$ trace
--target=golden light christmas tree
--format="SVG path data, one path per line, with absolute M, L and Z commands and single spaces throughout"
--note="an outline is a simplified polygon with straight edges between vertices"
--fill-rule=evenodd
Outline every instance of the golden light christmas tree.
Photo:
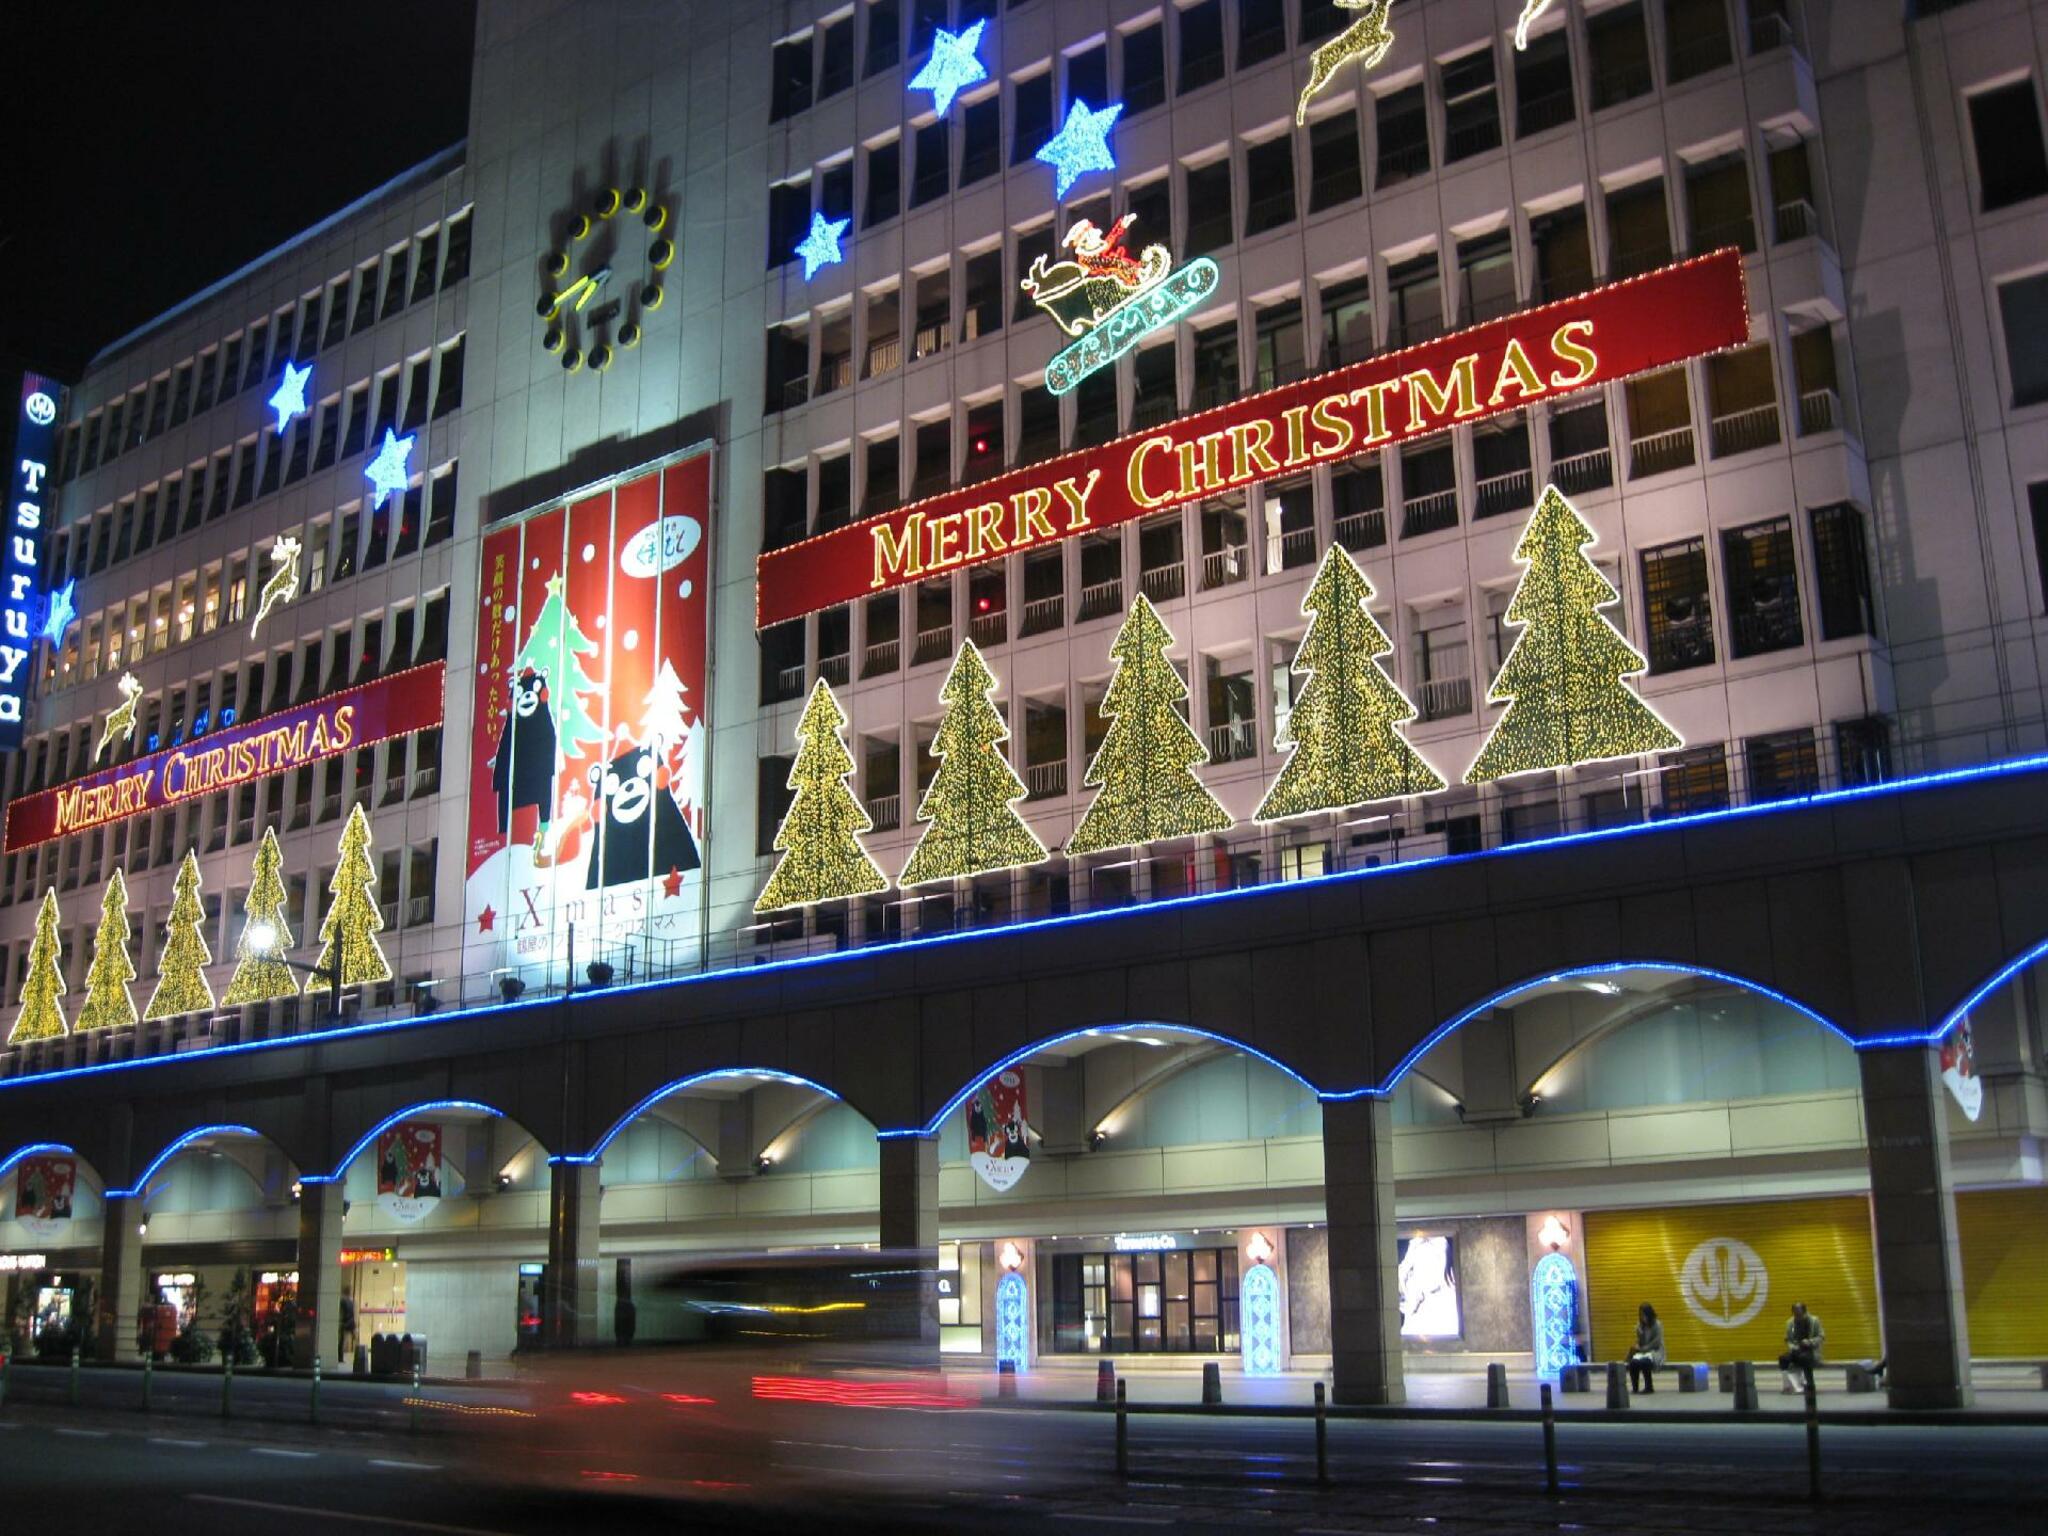
M 334 896 L 318 934 L 324 944 L 314 968 L 331 972 L 334 964 L 337 934 L 341 940 L 341 985 L 357 986 L 390 980 L 392 972 L 375 936 L 384 926 L 376 890 L 378 875 L 370 856 L 371 834 L 361 803 L 353 806 L 338 845 L 338 864 L 328 890 Z
M 1394 645 L 1367 607 L 1375 593 L 1369 581 L 1343 546 L 1330 546 L 1300 608 L 1310 622 L 1292 662 L 1292 670 L 1307 679 L 1275 744 L 1293 749 L 1254 816 L 1269 821 L 1445 789 L 1445 780 L 1419 754 L 1398 729 L 1420 714 L 1380 665 L 1378 658 L 1391 653 Z
M 1035 864 L 1050 857 L 1046 849 L 1013 808 L 1027 790 L 1000 749 L 1010 734 L 990 696 L 997 682 L 972 640 L 963 641 L 940 693 L 946 708 L 931 748 L 940 764 L 919 806 L 915 819 L 929 824 L 900 876 L 903 887 Z
M 60 1000 L 66 992 L 61 963 L 60 914 L 54 889 L 49 889 L 40 905 L 28 958 L 27 973 L 21 991 L 19 1014 L 7 1041 L 11 1045 L 49 1038 L 59 1038 L 71 1032 Z
M 1210 761 L 1208 752 L 1176 706 L 1188 697 L 1188 688 L 1166 653 L 1174 639 L 1148 599 L 1140 592 L 1110 649 L 1117 666 L 1100 707 L 1112 722 L 1083 777 L 1083 784 L 1099 790 L 1066 846 L 1066 853 L 1074 855 L 1223 830 L 1235 821 L 1192 770 Z
M 200 898 L 201 876 L 195 851 L 189 850 L 173 882 L 173 901 L 167 920 L 167 939 L 159 963 L 157 985 L 143 1013 L 146 1020 L 157 1020 L 215 1008 L 215 998 L 204 970 L 213 960 L 202 930 L 206 915 Z
M 1526 568 L 1504 617 L 1522 630 L 1488 690 L 1488 702 L 1508 704 L 1464 778 L 1471 785 L 1521 773 L 1651 753 L 1682 746 L 1682 739 L 1623 680 L 1644 673 L 1648 663 L 1597 609 L 1618 601 L 1619 594 L 1583 552 L 1597 537 L 1555 486 L 1547 486 L 1515 550 L 1515 560 Z
M 239 961 L 221 1002 L 226 1006 L 238 1006 L 298 995 L 300 988 L 295 974 L 283 958 L 294 943 L 287 916 L 287 893 L 281 877 L 281 852 L 273 830 L 267 827 L 253 863 L 252 882 L 244 904 L 245 923 L 235 949 Z
M 848 719 L 824 679 L 818 679 L 797 725 L 799 748 L 786 785 L 796 792 L 771 845 L 783 856 L 757 899 L 755 911 L 764 912 L 886 890 L 889 881 L 861 843 L 859 834 L 872 830 L 872 822 L 847 782 L 856 765 L 840 734 Z
M 128 950 L 131 933 L 127 912 L 127 893 L 123 871 L 114 869 L 103 896 L 102 916 L 95 934 L 93 956 L 86 980 L 86 994 L 75 1025 L 77 1032 L 131 1025 L 137 1022 L 137 1011 L 128 985 L 137 975 Z

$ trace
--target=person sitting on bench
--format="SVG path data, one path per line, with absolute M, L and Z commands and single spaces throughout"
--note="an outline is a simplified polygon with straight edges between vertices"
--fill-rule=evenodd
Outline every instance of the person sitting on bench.
M 1803 1302 L 1793 1302 L 1785 1333 L 1786 1351 L 1777 1359 L 1783 1380 L 1782 1392 L 1789 1395 L 1812 1389 L 1814 1380 L 1814 1367 L 1820 1363 L 1825 1332 L 1817 1316 L 1811 1314 Z M 1801 1373 L 1796 1380 L 1794 1371 Z
M 1626 1361 L 1631 1389 L 1654 1394 L 1654 1371 L 1666 1360 L 1664 1331 L 1652 1305 L 1646 1302 L 1639 1306 L 1639 1318 L 1634 1345 Z

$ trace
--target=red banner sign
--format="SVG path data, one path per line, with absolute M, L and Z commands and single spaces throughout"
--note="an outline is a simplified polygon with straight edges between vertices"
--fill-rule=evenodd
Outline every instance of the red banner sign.
M 435 662 L 333 694 L 303 706 L 218 730 L 141 758 L 17 800 L 6 811 L 4 851 L 12 852 L 274 775 L 442 722 L 445 663 Z
M 1649 371 L 1749 340 L 1743 257 L 1730 248 L 1182 418 L 1157 429 L 1018 469 L 762 555 L 757 562 L 757 628 L 1175 506 Z

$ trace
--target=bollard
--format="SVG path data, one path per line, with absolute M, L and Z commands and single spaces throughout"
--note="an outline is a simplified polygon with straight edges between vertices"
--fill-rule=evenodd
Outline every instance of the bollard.
M 80 1403 L 82 1349 L 75 1344 L 71 1357 L 69 1377 L 69 1401 L 71 1406 L 76 1406 Z
M 145 1353 L 143 1357 L 140 1412 L 150 1413 L 152 1406 L 153 1374 L 154 1353 Z
M 1098 1375 L 1096 1393 L 1097 1403 L 1109 1403 L 1114 1401 L 1116 1396 L 1116 1374 L 1114 1361 L 1105 1359 L 1098 1363 Z
M 1204 1406 L 1220 1406 L 1222 1402 L 1220 1375 L 1220 1365 L 1216 1362 L 1210 1361 L 1203 1364 L 1201 1401 Z
M 1606 1369 L 1606 1406 L 1610 1411 L 1630 1408 L 1629 1384 L 1624 1374 L 1624 1368 L 1620 1362 L 1609 1362 Z
M 222 1381 L 221 1406 L 221 1418 L 226 1419 L 231 1416 L 231 1400 L 234 1375 L 234 1356 L 231 1348 L 225 1357 Z
M 1118 1377 L 1115 1390 L 1116 1416 L 1116 1470 L 1119 1478 L 1127 1478 L 1129 1473 L 1126 1381 Z
M 1325 1384 L 1317 1380 L 1313 1390 L 1315 1417 L 1317 1480 L 1319 1484 L 1326 1486 L 1329 1482 L 1327 1448 L 1327 1420 Z
M 1753 1361 L 1739 1360 L 1734 1363 L 1733 1396 L 1733 1409 L 1738 1412 L 1758 1412 L 1758 1403 Z
M 1820 1428 L 1817 1413 L 1817 1392 L 1813 1376 L 1809 1372 L 1805 1384 L 1804 1397 L 1806 1441 L 1809 1481 L 1809 1498 L 1817 1503 L 1822 1497 L 1820 1450 Z
M 419 1429 L 420 1394 L 421 1386 L 421 1366 L 416 1357 L 413 1365 L 412 1376 L 411 1413 L 410 1420 L 412 1433 L 417 1434 Z
M 0 1352 L 0 1405 L 4 1405 L 6 1397 L 7 1377 L 11 1358 L 6 1352 Z
M 1556 1441 L 1556 1423 L 1552 1387 L 1548 1382 L 1540 1384 L 1540 1399 L 1546 1473 L 1546 1491 L 1550 1494 L 1558 1494 L 1559 1486 Z
M 481 1350 L 470 1350 L 466 1352 L 465 1365 L 465 1378 L 471 1380 L 483 1379 L 483 1374 L 482 1354 Z
M 1017 1372 L 1015 1360 L 1005 1359 L 999 1361 L 997 1366 L 998 1382 L 998 1394 L 1000 1398 L 1013 1399 L 1017 1396 Z
M 1487 1367 L 1487 1408 L 1492 1409 L 1505 1409 L 1510 1406 L 1509 1401 L 1505 1365 L 1501 1363 L 1490 1363 Z
M 309 1423 L 319 1425 L 319 1405 L 322 1380 L 322 1358 L 316 1350 L 313 1360 L 309 1402 Z

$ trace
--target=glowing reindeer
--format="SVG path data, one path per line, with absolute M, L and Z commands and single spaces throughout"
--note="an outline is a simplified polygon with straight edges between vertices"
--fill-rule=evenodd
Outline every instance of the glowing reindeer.
M 251 628 L 251 637 L 255 637 L 264 619 L 274 607 L 292 601 L 297 594 L 300 583 L 300 540 L 294 536 L 281 536 L 274 541 L 270 551 L 270 558 L 277 568 L 266 581 L 261 591 Z
M 117 687 L 124 696 L 123 702 L 110 711 L 104 722 L 94 756 L 96 761 L 104 755 L 109 745 L 118 739 L 125 742 L 132 737 L 136 728 L 138 704 L 144 688 L 132 674 L 125 673 L 118 679 Z
M 1333 0 L 1338 7 L 1365 12 L 1338 36 L 1312 50 L 1310 79 L 1300 95 L 1297 111 L 1297 125 L 1304 123 L 1310 99 L 1322 90 L 1341 67 L 1355 58 L 1360 60 L 1361 68 L 1368 70 L 1377 65 L 1392 47 L 1395 38 L 1387 22 L 1393 0 Z

